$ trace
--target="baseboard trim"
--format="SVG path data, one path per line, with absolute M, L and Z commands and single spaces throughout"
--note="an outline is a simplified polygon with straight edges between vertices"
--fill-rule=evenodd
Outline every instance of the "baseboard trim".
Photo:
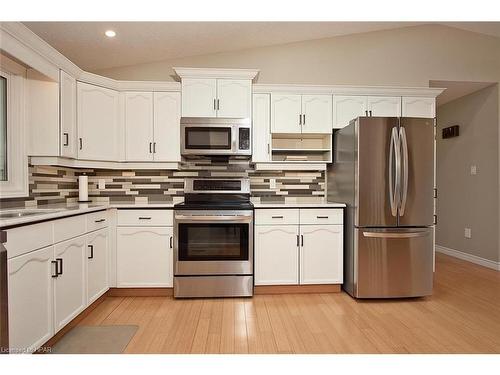
M 340 292 L 341 288 L 341 284 L 321 284 L 317 285 L 277 285 L 255 286 L 254 289 L 254 295 L 277 294 L 291 294 L 314 293 L 336 293 Z
M 499 271 L 500 271 L 500 262 L 493 261 L 457 250 L 445 247 L 440 245 L 436 245 L 435 248 L 436 252 L 444 254 L 453 257 L 473 263 L 482 266 Z
M 164 287 L 152 288 L 149 287 L 145 288 L 110 288 L 108 292 L 108 297 L 146 297 L 173 296 L 173 288 L 169 287 Z
M 106 292 L 96 300 L 78 315 L 59 331 L 38 349 L 34 354 L 45 354 L 48 352 L 47 349 L 53 346 L 67 333 L 76 326 L 86 317 L 99 305 L 101 304 L 108 295 L 108 292 Z

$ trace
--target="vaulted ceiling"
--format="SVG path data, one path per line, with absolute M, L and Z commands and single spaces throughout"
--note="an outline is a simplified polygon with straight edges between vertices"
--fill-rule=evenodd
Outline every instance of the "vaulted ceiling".
M 83 69 L 92 71 L 114 67 L 132 65 L 169 59 L 237 50 L 359 33 L 417 25 L 417 22 L 24 22 L 27 27 Z M 500 22 L 481 23 L 464 22 L 460 23 L 443 23 L 450 26 L 500 37 Z M 116 38 L 106 38 L 103 33 L 110 28 L 116 32 Z

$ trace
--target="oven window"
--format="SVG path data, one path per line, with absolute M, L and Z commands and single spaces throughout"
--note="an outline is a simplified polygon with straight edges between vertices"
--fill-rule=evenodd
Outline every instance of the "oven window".
M 179 261 L 211 261 L 234 260 L 249 260 L 249 245 L 248 241 L 249 229 L 249 224 L 179 224 Z
M 185 145 L 186 149 L 203 149 L 226 150 L 231 150 L 231 127 L 224 128 L 202 127 L 187 127 L 185 130 Z

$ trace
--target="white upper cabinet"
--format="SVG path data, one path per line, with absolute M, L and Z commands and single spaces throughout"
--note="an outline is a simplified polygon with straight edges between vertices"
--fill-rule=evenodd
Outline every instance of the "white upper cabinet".
M 302 95 L 302 133 L 332 133 L 332 95 Z
M 367 99 L 367 111 L 370 116 L 383 117 L 401 117 L 401 97 L 370 96 Z
M 76 80 L 72 76 L 61 70 L 60 73 L 60 81 L 59 85 L 60 91 L 60 155 L 64 157 L 73 158 L 77 158 L 77 134 L 76 111 Z
M 234 118 L 251 118 L 252 106 L 252 95 L 251 80 L 219 79 L 217 81 L 217 117 Z
M 104 228 L 92 233 L 88 234 L 87 241 L 87 304 L 90 305 L 109 289 L 108 256 L 108 229 Z
M 348 125 L 350 121 L 360 116 L 367 116 L 367 96 L 333 96 L 333 128 L 342 128 Z
M 32 352 L 36 350 L 54 334 L 53 319 L 53 275 L 55 275 L 55 267 L 53 259 L 53 246 L 44 248 L 8 260 L 9 328 L 9 347 Z
M 301 125 L 302 105 L 302 99 L 300 94 L 277 94 L 271 93 L 271 129 L 272 133 L 302 133 Z
M 436 114 L 436 102 L 435 98 L 423 97 L 402 97 L 402 117 L 413 117 L 430 118 L 434 118 Z
M 300 270 L 300 284 L 341 284 L 343 281 L 343 225 L 301 225 Z
M 81 236 L 55 245 L 54 250 L 55 261 L 57 262 L 58 274 L 54 281 L 54 313 L 55 331 L 56 333 L 86 308 L 86 281 L 85 236 Z
M 181 83 L 182 91 L 182 117 L 216 117 L 217 112 L 216 108 L 217 108 L 217 79 L 191 78 L 184 78 Z
M 252 128 L 253 135 L 252 136 L 253 140 L 252 151 L 252 162 L 267 162 L 271 161 L 271 146 L 270 123 L 270 94 L 253 94 L 253 110 L 252 117 L 253 121 Z
M 122 132 L 120 128 L 119 113 L 119 95 L 117 91 L 81 82 L 77 82 L 77 116 L 78 138 L 78 159 L 114 161 L 119 159 L 119 150 Z
M 154 100 L 154 161 L 180 161 L 180 127 L 181 105 L 181 94 L 178 92 L 156 92 L 153 94 Z
M 129 92 L 125 94 L 125 117 L 126 161 L 153 161 L 153 93 L 149 92 Z

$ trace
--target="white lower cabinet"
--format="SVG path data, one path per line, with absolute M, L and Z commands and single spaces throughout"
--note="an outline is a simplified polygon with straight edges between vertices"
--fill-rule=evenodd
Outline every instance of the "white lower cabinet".
M 301 227 L 300 266 L 300 284 L 341 284 L 343 281 L 343 225 L 305 225 Z
M 298 259 L 299 255 L 298 242 L 299 229 L 297 225 L 265 225 L 255 227 L 255 285 L 275 285 L 298 284 Z
M 343 280 L 343 219 L 342 210 L 336 209 L 257 209 L 255 216 L 255 285 L 342 284 Z M 283 218 L 284 224 L 273 224 L 269 222 L 268 217 Z
M 81 236 L 55 245 L 54 248 L 54 257 L 56 262 L 57 272 L 57 277 L 54 278 L 54 327 L 56 333 L 86 308 L 86 265 L 85 252 L 86 246 L 85 236 Z
M 119 227 L 117 230 L 117 287 L 172 287 L 173 283 L 173 264 L 172 260 L 173 232 L 173 227 Z
M 104 228 L 87 235 L 87 305 L 90 305 L 109 289 L 108 262 L 108 229 Z
M 28 352 L 33 352 L 54 335 L 53 321 L 53 280 L 52 276 L 55 272 L 55 267 L 53 263 L 54 247 L 50 246 L 8 260 L 9 328 L 9 345 L 11 353 Z

